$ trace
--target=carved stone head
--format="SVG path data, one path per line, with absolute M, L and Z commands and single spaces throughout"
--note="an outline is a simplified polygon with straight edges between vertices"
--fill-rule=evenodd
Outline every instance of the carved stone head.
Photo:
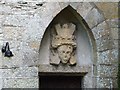
M 61 46 L 57 48 L 58 53 L 59 57 L 60 58 L 62 63 L 64 63 L 64 64 L 68 62 L 70 58 L 73 51 L 73 49 L 72 45 L 61 45 Z
M 52 64 L 55 63 L 55 64 L 59 64 L 60 60 L 63 64 L 69 63 L 72 64 L 76 64 L 76 61 L 74 57 L 73 59 L 74 55 L 73 53 L 76 47 L 74 32 L 75 30 L 75 25 L 71 23 L 67 23 L 67 24 L 60 25 L 60 24 L 55 25 L 55 30 L 57 34 L 53 36 L 52 40 L 52 44 L 51 45 L 53 49 L 54 56 L 55 57 L 50 60 L 53 60 Z M 57 52 L 54 52 L 55 49 Z

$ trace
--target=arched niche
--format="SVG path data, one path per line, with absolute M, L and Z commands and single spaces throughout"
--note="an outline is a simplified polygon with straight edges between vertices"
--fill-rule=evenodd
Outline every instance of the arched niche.
M 75 34 L 76 38 L 77 47 L 76 49 L 77 65 L 80 66 L 90 66 L 92 65 L 94 61 L 93 55 L 94 45 L 95 47 L 94 43 L 94 39 L 92 34 L 88 26 L 82 17 L 78 14 L 76 10 L 74 10 L 71 6 L 67 6 L 67 7 L 63 9 L 60 13 L 56 15 L 52 21 L 46 29 L 46 30 L 42 39 L 40 47 L 40 57 L 39 64 L 42 65 L 43 63 L 43 65 L 47 64 L 45 65 L 50 65 L 49 61 L 50 59 L 50 48 L 51 38 L 51 34 L 50 36 L 52 26 L 58 23 L 64 24 L 65 23 L 70 23 L 68 22 L 75 24 L 76 26 Z

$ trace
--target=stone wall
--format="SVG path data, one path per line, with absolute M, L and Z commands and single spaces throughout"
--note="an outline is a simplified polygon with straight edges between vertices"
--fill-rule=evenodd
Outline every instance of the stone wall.
M 93 57 L 96 57 L 94 58 L 92 67 L 94 68 L 93 73 L 94 85 L 87 85 L 84 87 L 107 88 L 113 88 L 117 87 L 118 55 L 118 3 L 116 2 L 97 2 L 93 3 L 85 2 L 82 3 L 78 2 L 77 3 L 71 2 L 43 2 L 35 0 L 12 0 L 14 1 L 8 0 L 1 0 L 0 3 L 0 48 L 7 42 L 11 43 L 10 44 L 10 48 L 14 55 L 14 56 L 10 58 L 4 57 L 4 54 L 0 53 L 0 77 L 1 75 L 0 84 L 0 88 L 38 88 L 39 86 L 38 70 L 39 60 L 39 52 L 40 44 L 46 29 L 55 16 L 63 9 L 69 5 L 79 13 L 82 17 L 85 20 L 94 36 L 95 46 L 92 46 L 95 48 L 94 53 L 95 53 Z M 85 80 L 89 80 L 90 75 L 86 76 L 88 79 Z

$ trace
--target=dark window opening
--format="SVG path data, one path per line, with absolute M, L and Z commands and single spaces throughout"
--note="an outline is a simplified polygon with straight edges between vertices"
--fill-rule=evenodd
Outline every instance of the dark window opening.
M 82 77 L 80 76 L 62 76 L 56 75 L 58 76 L 51 75 L 47 75 L 49 76 L 40 76 L 39 81 L 39 87 L 42 88 L 81 88 L 82 86 L 81 87 Z

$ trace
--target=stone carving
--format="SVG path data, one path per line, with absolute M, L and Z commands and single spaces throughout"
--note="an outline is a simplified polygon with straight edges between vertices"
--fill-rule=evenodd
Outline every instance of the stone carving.
M 76 63 L 75 52 L 76 46 L 74 33 L 75 29 L 76 28 L 74 24 L 70 23 L 68 23 L 66 24 L 61 25 L 59 24 L 55 25 L 54 29 L 55 29 L 56 34 L 52 34 L 51 48 L 50 59 L 50 64 L 53 64 L 58 65 L 61 61 L 61 63 L 65 64 L 69 63 L 71 65 L 75 65 Z

